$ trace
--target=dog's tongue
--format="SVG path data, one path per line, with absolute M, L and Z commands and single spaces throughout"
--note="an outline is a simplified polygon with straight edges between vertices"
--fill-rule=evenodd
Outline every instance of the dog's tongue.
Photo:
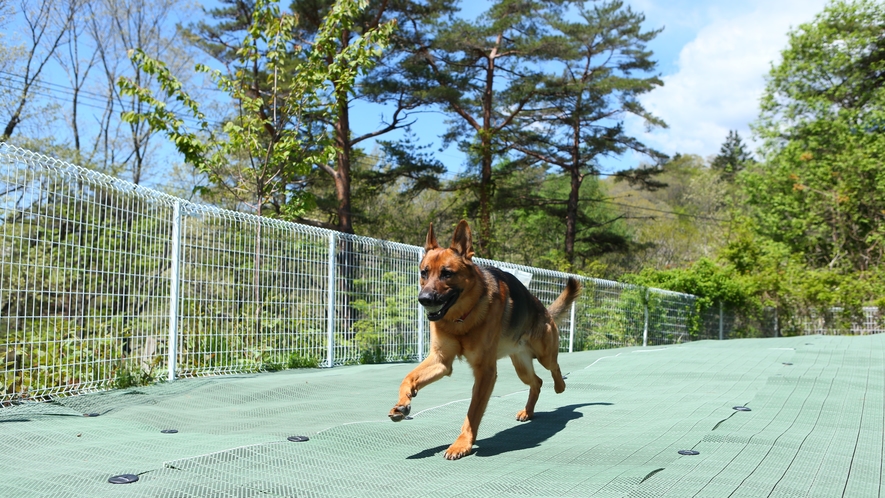
M 425 307 L 426 317 L 431 321 L 435 321 L 440 320 L 445 312 L 445 304 L 440 306 L 433 306 Z

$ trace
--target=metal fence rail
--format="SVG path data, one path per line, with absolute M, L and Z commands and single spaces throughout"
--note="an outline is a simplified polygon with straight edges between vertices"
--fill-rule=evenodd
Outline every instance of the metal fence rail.
M 417 267 L 423 248 L 346 234 L 200 205 L 21 149 L 0 142 L 0 404 L 142 383 L 168 378 L 298 367 L 419 360 L 427 353 L 430 329 L 417 302 Z M 735 319 L 696 317 L 694 296 L 581 277 L 585 290 L 560 325 L 562 351 L 678 343 L 710 335 L 708 326 L 697 328 L 692 320 L 715 321 L 721 331 Z M 476 258 L 477 263 L 514 273 L 547 305 L 564 289 L 569 274 Z

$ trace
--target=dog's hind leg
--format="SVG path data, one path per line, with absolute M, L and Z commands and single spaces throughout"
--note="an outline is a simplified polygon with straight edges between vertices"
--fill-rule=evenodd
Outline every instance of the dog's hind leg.
M 544 343 L 535 348 L 535 354 L 539 362 L 543 367 L 551 372 L 554 382 L 554 390 L 557 394 L 563 392 L 566 386 L 558 363 L 559 333 L 556 327 L 552 325 L 545 336 Z M 538 344 L 533 344 L 533 346 L 538 346 Z
M 543 382 L 534 372 L 532 357 L 527 351 L 510 355 L 511 360 L 519 377 L 525 384 L 529 386 L 529 396 L 525 408 L 517 413 L 516 418 L 519 421 L 528 421 L 533 417 L 535 405 L 538 399 Z
M 552 358 L 548 356 L 546 357 L 538 357 L 539 363 L 551 372 L 554 382 L 554 391 L 558 394 L 563 392 L 566 387 L 555 353 Z

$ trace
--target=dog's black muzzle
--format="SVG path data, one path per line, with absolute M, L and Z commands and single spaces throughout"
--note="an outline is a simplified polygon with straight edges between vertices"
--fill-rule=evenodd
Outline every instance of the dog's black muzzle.
M 431 321 L 437 321 L 444 317 L 447 312 L 457 300 L 459 292 L 454 289 L 445 294 L 439 294 L 435 292 L 422 290 L 419 294 L 418 299 L 419 303 L 424 307 L 427 314 L 427 318 Z

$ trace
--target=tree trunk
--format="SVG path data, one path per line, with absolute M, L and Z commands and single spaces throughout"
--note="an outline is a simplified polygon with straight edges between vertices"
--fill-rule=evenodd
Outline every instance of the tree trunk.
M 573 130 L 572 157 L 572 164 L 570 170 L 570 191 L 567 206 L 566 220 L 565 253 L 567 261 L 570 265 L 574 265 L 574 249 L 577 227 L 577 223 L 580 189 L 583 179 L 581 172 L 581 144 L 580 123 L 576 120 Z M 579 95 L 578 100 L 578 105 L 580 106 L 581 99 Z
M 567 205 L 566 222 L 565 249 L 566 258 L 569 264 L 574 264 L 574 249 L 576 236 L 579 199 L 579 193 L 583 178 L 578 169 L 574 167 L 570 172 L 570 191 Z
M 492 156 L 491 143 L 493 90 L 496 49 L 493 49 L 488 58 L 485 86 L 482 98 L 482 127 L 479 131 L 481 147 L 480 204 L 480 235 L 477 245 L 477 249 L 481 257 L 493 259 L 490 210 L 492 179 Z
M 351 145 L 349 139 L 349 110 L 346 95 L 338 95 L 338 102 L 339 109 L 338 120 L 335 126 L 335 138 L 339 151 L 337 157 L 337 166 L 334 178 L 338 205 L 337 210 L 338 218 L 338 230 L 344 233 L 354 233 L 351 209 Z
M 6 125 L 2 136 L 0 136 L 0 140 L 8 140 L 11 136 L 16 126 L 20 123 L 23 110 L 27 101 L 27 91 L 28 87 L 26 86 L 21 99 L 16 109 Z
M 477 249 L 480 256 L 491 259 L 493 258 L 492 243 L 490 211 L 492 178 L 492 157 L 490 149 L 484 142 L 481 167 L 480 196 L 480 236 L 477 242 Z
M 338 206 L 338 232 L 354 234 L 351 207 L 351 160 L 352 144 L 350 140 L 349 105 L 346 92 L 336 89 L 338 110 L 337 122 L 335 124 L 335 140 L 339 151 L 336 159 L 337 167 L 334 176 Z M 354 283 L 357 277 L 357 267 L 359 263 L 353 241 L 349 238 L 343 237 L 338 239 L 336 261 L 339 291 L 337 299 L 339 320 L 337 328 L 347 338 L 354 338 L 353 322 L 358 318 L 358 311 L 351 306 L 351 299 L 355 292 Z

